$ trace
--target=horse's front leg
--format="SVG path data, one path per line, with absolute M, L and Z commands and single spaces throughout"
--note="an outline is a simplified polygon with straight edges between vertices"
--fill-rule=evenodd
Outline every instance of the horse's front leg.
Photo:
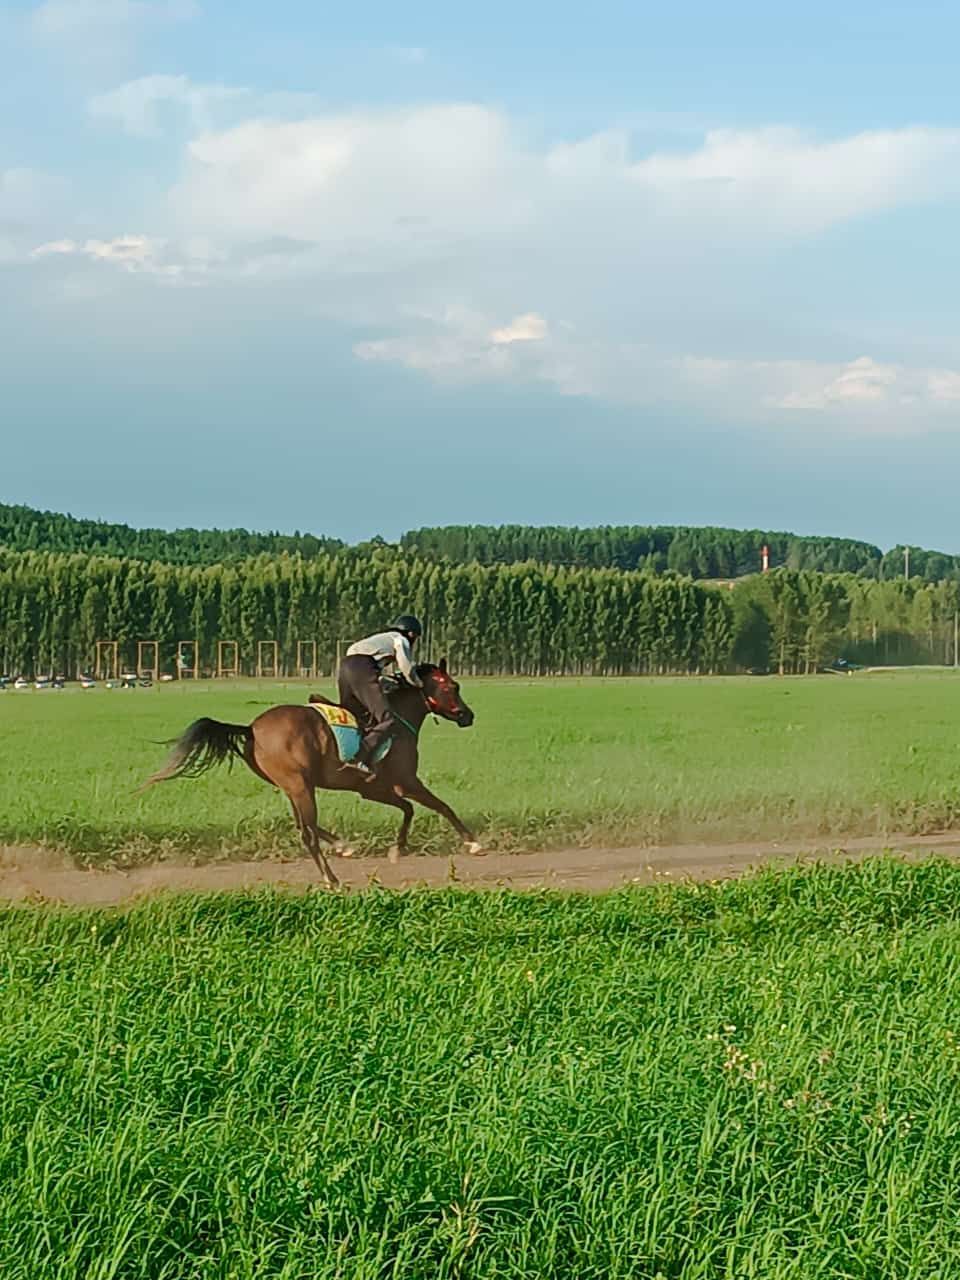
M 474 854 L 482 853 L 482 846 L 449 805 L 434 794 L 417 777 L 413 782 L 397 788 L 398 792 L 404 796 L 443 816 L 455 829 L 463 842 L 467 852 Z
M 407 841 L 414 812 L 412 804 L 400 794 L 398 788 L 365 788 L 358 788 L 358 793 L 363 799 L 400 809 L 403 815 L 402 821 L 394 844 L 388 852 L 388 857 L 391 862 L 397 861 L 401 855 L 407 852 Z

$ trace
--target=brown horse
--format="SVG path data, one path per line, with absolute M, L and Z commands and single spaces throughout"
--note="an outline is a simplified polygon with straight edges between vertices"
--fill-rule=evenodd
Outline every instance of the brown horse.
M 227 724 L 205 718 L 193 722 L 175 743 L 165 766 L 145 782 L 144 787 L 176 777 L 196 777 L 226 759 L 240 757 L 255 774 L 287 794 L 303 843 L 331 888 L 339 884 L 322 849 L 322 841 L 345 857 L 353 852 L 332 833 L 318 826 L 315 789 L 354 791 L 365 799 L 400 809 L 403 816 L 391 859 L 406 851 L 414 801 L 444 816 L 458 833 L 468 852 L 477 853 L 482 848 L 451 808 L 428 789 L 418 777 L 418 734 L 429 713 L 469 728 L 475 715 L 461 698 L 459 684 L 449 675 L 445 658 L 438 665 L 424 664 L 417 667 L 423 688 L 400 684 L 389 693 L 389 703 L 399 722 L 389 754 L 376 767 L 375 781 L 354 768 L 342 766 L 334 736 L 325 719 L 308 705 L 282 705 L 271 708 L 246 726 Z M 309 702 L 330 704 L 328 699 L 312 694 Z

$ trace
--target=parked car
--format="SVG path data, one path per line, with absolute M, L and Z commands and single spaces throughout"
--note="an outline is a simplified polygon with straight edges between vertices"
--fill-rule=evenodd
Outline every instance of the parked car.
M 856 671 L 865 669 L 862 665 L 850 662 L 844 658 L 837 658 L 823 670 L 827 672 L 851 674 Z

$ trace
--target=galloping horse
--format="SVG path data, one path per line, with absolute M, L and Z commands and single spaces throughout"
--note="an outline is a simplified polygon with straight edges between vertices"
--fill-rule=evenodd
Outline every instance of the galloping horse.
M 175 743 L 166 764 L 143 784 L 144 788 L 176 777 L 197 777 L 226 759 L 240 757 L 252 772 L 287 794 L 303 843 L 331 888 L 339 884 L 322 849 L 321 841 L 347 857 L 353 852 L 332 833 L 317 825 L 316 788 L 353 791 L 365 799 L 400 809 L 403 816 L 391 858 L 406 851 L 415 801 L 447 818 L 470 853 L 479 853 L 482 847 L 450 807 L 430 791 L 418 777 L 418 734 L 429 713 L 468 728 L 475 721 L 443 659 L 438 665 L 422 664 L 417 669 L 423 688 L 402 684 L 389 692 L 389 703 L 399 723 L 389 752 L 376 767 L 375 780 L 341 763 L 333 732 L 322 715 L 308 705 L 280 705 L 267 710 L 248 725 L 232 725 L 203 717 L 189 726 Z M 332 704 L 320 695 L 310 695 L 310 703 Z

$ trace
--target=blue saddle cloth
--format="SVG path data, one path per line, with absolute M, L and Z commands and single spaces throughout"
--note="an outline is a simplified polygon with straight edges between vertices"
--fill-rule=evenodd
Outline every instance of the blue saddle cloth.
M 344 707 L 323 703 L 310 703 L 311 708 L 322 716 L 333 734 L 341 761 L 349 764 L 357 758 L 362 740 L 362 735 L 355 716 Z M 374 756 L 374 763 L 380 763 L 389 752 L 392 745 L 392 738 L 388 738 L 378 749 Z

